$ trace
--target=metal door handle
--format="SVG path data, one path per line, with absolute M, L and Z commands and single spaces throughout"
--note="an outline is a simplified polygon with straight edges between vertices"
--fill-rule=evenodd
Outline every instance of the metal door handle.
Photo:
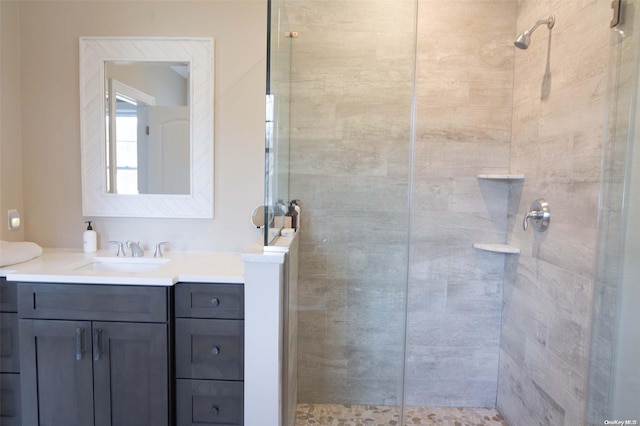
M 82 360 L 84 352 L 84 346 L 83 342 L 84 330 L 86 330 L 82 327 L 78 327 L 80 328 L 76 328 L 76 360 Z
M 98 328 L 94 330 L 93 337 L 94 361 L 98 361 L 100 358 L 102 353 L 101 342 L 101 335 L 102 329 Z

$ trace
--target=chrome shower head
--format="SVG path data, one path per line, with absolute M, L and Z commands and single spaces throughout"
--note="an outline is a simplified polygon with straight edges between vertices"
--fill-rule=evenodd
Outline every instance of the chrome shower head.
M 549 29 L 552 29 L 555 23 L 555 16 L 551 14 L 548 19 L 544 20 L 540 20 L 537 22 L 530 28 L 526 30 L 521 34 L 517 38 L 514 44 L 516 47 L 523 50 L 528 48 L 531 40 L 531 35 L 535 30 L 540 25 L 546 24 Z

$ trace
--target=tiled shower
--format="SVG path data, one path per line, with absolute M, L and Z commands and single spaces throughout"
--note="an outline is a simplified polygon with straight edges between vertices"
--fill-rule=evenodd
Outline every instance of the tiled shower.
M 513 424 L 579 425 L 585 423 L 589 344 L 595 272 L 602 151 L 605 131 L 611 4 L 597 0 L 361 0 L 279 1 L 278 21 L 298 34 L 281 42 L 290 48 L 290 198 L 301 200 L 303 212 L 300 252 L 298 402 L 305 404 L 349 404 L 382 407 L 495 407 Z M 541 196 L 552 204 L 552 227 L 543 234 L 522 230 L 522 214 Z M 538 28 L 527 51 L 512 46 L 517 33 L 551 14 L 557 16 L 554 29 Z M 521 251 L 512 255 L 475 249 L 473 243 L 507 243 Z M 518 175 L 517 179 L 483 179 L 488 175 Z

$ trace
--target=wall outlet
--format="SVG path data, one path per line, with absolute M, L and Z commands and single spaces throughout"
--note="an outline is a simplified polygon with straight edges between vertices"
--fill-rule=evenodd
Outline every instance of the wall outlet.
M 19 229 L 21 225 L 21 219 L 19 211 L 16 209 L 10 209 L 12 210 L 8 210 L 8 229 L 14 231 Z

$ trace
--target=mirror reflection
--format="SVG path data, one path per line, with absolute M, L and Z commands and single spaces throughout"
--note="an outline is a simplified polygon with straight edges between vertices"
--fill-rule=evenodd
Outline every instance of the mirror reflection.
M 190 151 L 189 62 L 145 62 L 105 61 L 106 92 L 105 97 L 106 126 L 105 153 L 106 189 L 108 193 L 121 194 L 190 194 Z

